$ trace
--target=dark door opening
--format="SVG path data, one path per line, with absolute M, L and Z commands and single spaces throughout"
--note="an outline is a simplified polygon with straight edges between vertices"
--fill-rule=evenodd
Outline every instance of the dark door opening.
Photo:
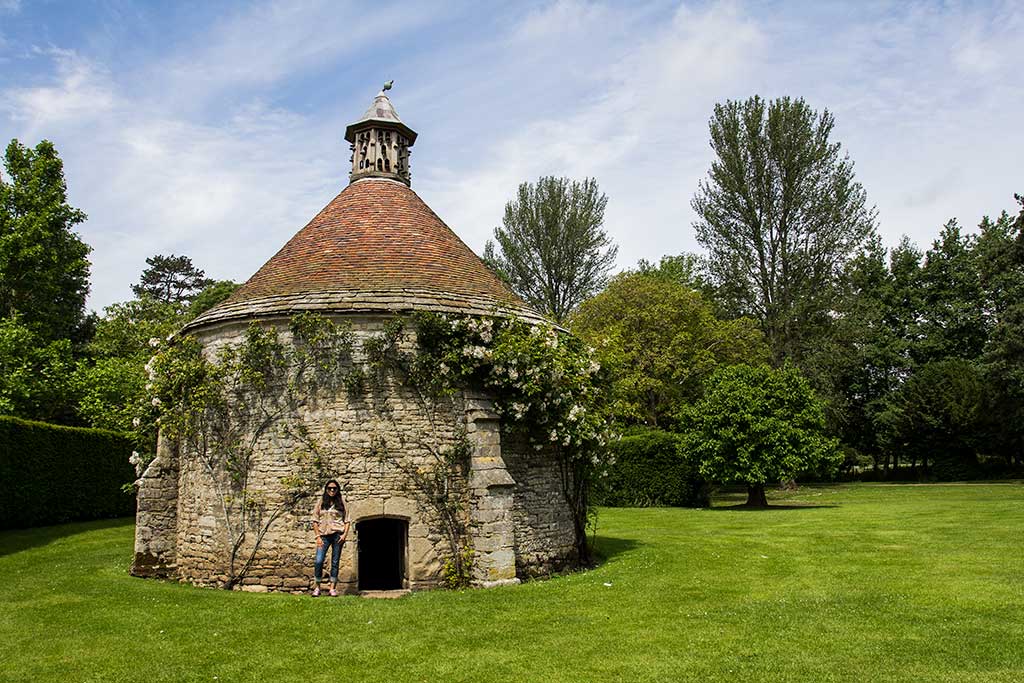
M 395 590 L 405 588 L 405 561 L 408 524 L 406 520 L 391 518 L 379 518 L 361 521 L 357 525 L 358 549 L 358 580 L 359 590 Z

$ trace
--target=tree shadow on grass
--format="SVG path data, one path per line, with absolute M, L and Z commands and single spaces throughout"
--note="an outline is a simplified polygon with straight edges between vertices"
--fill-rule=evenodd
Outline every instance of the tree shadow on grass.
M 621 554 L 627 553 L 643 545 L 635 539 L 604 536 L 598 535 L 594 541 L 593 554 L 596 565 L 603 564 L 609 560 Z
M 114 519 L 98 520 L 24 529 L 6 530 L 0 531 L 0 557 L 63 540 L 75 535 L 104 529 L 117 528 L 134 525 L 135 521 L 134 516 Z
M 716 511 L 726 510 L 731 511 L 742 511 L 763 512 L 789 510 L 833 508 L 838 507 L 838 505 L 826 503 L 815 503 L 781 502 L 777 504 L 771 503 L 773 490 L 769 492 L 768 507 L 750 507 L 746 505 L 748 495 L 746 490 L 735 487 L 719 490 L 714 496 L 714 501 L 718 505 L 709 509 Z M 792 491 L 782 490 L 774 490 L 775 497 L 781 497 L 784 501 Z M 817 488 L 812 485 L 802 485 L 801 488 L 810 489 Z
M 836 508 L 840 506 L 833 504 L 770 504 L 766 507 L 751 507 L 741 503 L 734 505 L 714 507 L 709 509 L 713 511 L 736 511 L 767 512 L 789 510 Z

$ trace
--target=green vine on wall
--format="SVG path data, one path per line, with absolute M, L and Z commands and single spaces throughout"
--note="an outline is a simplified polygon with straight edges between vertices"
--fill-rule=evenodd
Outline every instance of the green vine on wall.
M 553 451 L 559 466 L 563 495 L 572 512 L 577 552 L 581 563 L 591 560 L 585 531 L 593 516 L 589 498 L 590 482 L 606 470 L 608 455 L 607 377 L 594 357 L 594 352 L 578 339 L 549 325 L 495 316 L 491 317 L 451 316 L 422 312 L 415 316 L 420 352 L 415 364 L 438 391 L 453 391 L 460 387 L 483 386 L 492 397 L 505 426 L 523 435 L 534 449 Z
M 297 509 L 325 477 L 324 459 L 300 416 L 300 407 L 334 395 L 353 371 L 351 328 L 315 314 L 296 315 L 289 324 L 290 339 L 283 342 L 276 328 L 250 324 L 240 343 L 223 345 L 208 355 L 193 337 L 181 337 L 155 355 L 150 364 L 152 399 L 146 417 L 182 453 L 194 458 L 209 478 L 219 507 L 219 516 L 228 539 L 229 552 L 225 562 L 223 588 L 233 588 L 247 574 L 268 530 L 283 513 Z M 296 444 L 289 454 L 293 472 L 278 479 L 279 487 L 269 492 L 252 487 L 251 475 L 258 444 L 268 436 L 284 437 Z
M 430 357 L 413 335 L 409 335 L 401 318 L 386 322 L 382 332 L 365 340 L 362 345 L 372 392 L 380 398 L 388 395 L 389 380 L 393 380 L 410 392 L 428 428 L 416 434 L 414 446 L 428 455 L 425 463 L 394 456 L 383 434 L 374 437 L 372 451 L 375 456 L 403 473 L 407 491 L 417 497 L 435 512 L 448 546 L 448 557 L 444 559 L 442 580 L 448 588 L 462 588 L 470 583 L 474 552 L 468 530 L 469 491 L 466 485 L 472 449 L 461 419 L 464 411 L 459 388 L 446 381 L 440 381 L 429 365 Z M 392 433 L 401 434 L 384 400 L 376 400 L 374 404 L 380 417 L 393 423 Z
M 152 398 L 139 418 L 140 434 L 157 427 L 185 453 L 195 457 L 213 484 L 229 541 L 224 586 L 230 589 L 246 575 L 268 530 L 281 515 L 296 508 L 326 475 L 332 445 L 314 437 L 304 422 L 302 407 L 346 393 L 354 400 L 369 399 L 369 406 L 383 419 L 395 422 L 387 401 L 394 383 L 411 391 L 429 428 L 414 436 L 415 446 L 429 456 L 426 464 L 390 455 L 398 449 L 379 433 L 371 440 L 371 454 L 401 470 L 414 493 L 435 510 L 450 548 L 443 573 L 450 586 L 468 584 L 474 554 L 468 538 L 468 473 L 471 450 L 461 419 L 466 388 L 482 388 L 490 394 L 506 428 L 520 432 L 533 448 L 554 453 L 559 466 L 563 494 L 573 516 L 577 552 L 581 563 L 589 560 L 586 532 L 590 511 L 589 484 L 605 467 L 607 429 L 604 375 L 585 344 L 553 327 L 504 318 L 416 313 L 412 332 L 397 317 L 362 342 L 358 354 L 351 326 L 311 312 L 291 319 L 288 340 L 282 341 L 276 327 L 251 323 L 240 342 L 205 352 L 197 340 L 186 336 L 163 345 L 148 365 Z M 279 478 L 279 491 L 257 491 L 249 485 L 257 445 L 270 434 L 286 438 L 295 445 L 290 454 L 294 472 Z M 143 468 L 149 459 L 135 454 L 137 467 Z

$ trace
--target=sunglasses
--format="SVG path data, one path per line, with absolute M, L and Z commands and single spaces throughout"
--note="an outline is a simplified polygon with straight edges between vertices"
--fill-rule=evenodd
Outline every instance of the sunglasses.
M 326 490 L 331 491 L 337 491 L 338 489 L 338 487 L 333 486 L 330 486 L 326 487 Z

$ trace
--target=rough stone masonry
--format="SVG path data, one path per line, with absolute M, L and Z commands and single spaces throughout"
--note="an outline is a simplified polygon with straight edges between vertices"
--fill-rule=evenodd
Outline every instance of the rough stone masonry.
M 399 588 L 418 589 L 439 586 L 451 549 L 435 504 L 419 490 L 410 472 L 429 465 L 430 454 L 422 445 L 426 435 L 442 444 L 466 436 L 471 450 L 467 474 L 449 494 L 465 500 L 465 523 L 473 553 L 472 582 L 479 586 L 502 585 L 559 570 L 576 562 L 572 515 L 563 492 L 560 469 L 552 449 L 527 447 L 525 436 L 509 433 L 493 409 L 492 398 L 467 387 L 453 412 L 429 421 L 407 388 L 391 384 L 384 399 L 386 415 L 343 392 L 302 405 L 296 417 L 325 448 L 324 473 L 342 482 L 353 528 L 340 562 L 340 588 L 351 593 L 370 583 L 379 565 L 369 561 L 376 548 L 391 548 Z M 251 321 L 285 331 L 290 317 L 300 311 L 315 311 L 349 323 L 357 340 L 379 332 L 387 320 L 424 310 L 459 315 L 500 315 L 539 323 L 543 319 L 512 293 L 412 190 L 408 159 L 417 134 L 401 121 L 383 90 L 360 120 L 346 128 L 345 138 L 352 146 L 350 184 L 228 299 L 185 326 L 183 333 L 195 336 L 209 354 L 222 345 L 238 343 Z M 193 453 L 169 439 L 160 438 L 156 457 L 140 478 L 133 574 L 177 579 L 201 585 L 223 585 L 232 545 L 223 508 L 223 482 L 202 467 Z M 248 484 L 267 508 L 283 510 L 269 527 L 238 587 L 250 591 L 304 591 L 310 587 L 315 544 L 308 516 L 324 482 L 297 506 L 289 506 L 281 478 L 294 473 L 296 444 L 277 432 L 267 432 L 256 444 Z M 398 531 L 399 538 L 370 538 L 380 527 Z M 238 554 L 248 558 L 255 534 L 248 534 Z M 395 521 L 392 525 L 363 524 L 382 519 Z

